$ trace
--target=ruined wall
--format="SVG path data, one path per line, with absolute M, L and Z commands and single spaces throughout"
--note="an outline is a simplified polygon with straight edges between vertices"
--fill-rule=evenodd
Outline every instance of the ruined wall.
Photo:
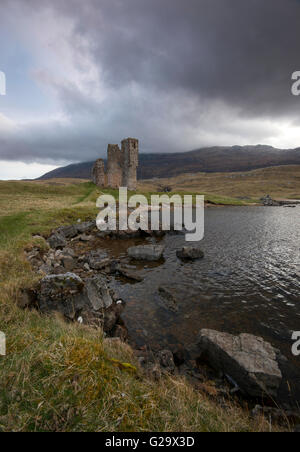
M 107 178 L 105 172 L 105 167 L 103 159 L 98 159 L 95 163 L 92 170 L 92 180 L 98 187 L 102 187 L 103 188 L 107 186 Z
M 109 144 L 107 151 L 107 183 L 108 187 L 114 188 L 118 188 L 122 185 L 123 167 L 123 156 L 121 151 L 118 145 Z
M 138 160 L 139 144 L 137 139 L 129 138 L 122 141 L 122 152 L 124 156 L 123 172 L 122 185 L 130 190 L 136 190 L 137 186 L 137 174 Z
M 130 190 L 135 191 L 137 187 L 137 173 L 138 161 L 139 143 L 137 139 L 131 138 L 123 139 L 121 151 L 118 145 L 109 144 L 107 151 L 107 171 L 105 174 L 105 167 L 104 162 L 101 158 L 96 161 L 92 170 L 92 181 L 98 186 L 102 188 L 108 187 L 113 188 L 126 187 Z

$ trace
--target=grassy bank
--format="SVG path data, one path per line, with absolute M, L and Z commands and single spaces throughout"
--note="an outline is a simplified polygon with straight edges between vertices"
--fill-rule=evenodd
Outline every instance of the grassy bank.
M 7 336 L 7 357 L 0 357 L 0 431 L 167 431 L 268 431 L 275 428 L 262 418 L 252 420 L 247 412 L 232 402 L 215 400 L 213 386 L 206 384 L 212 398 L 202 389 L 193 389 L 182 377 L 164 377 L 158 382 L 147 379 L 139 368 L 132 350 L 126 344 L 103 338 L 101 331 L 79 325 L 67 324 L 59 317 L 41 317 L 37 312 L 22 310 L 17 307 L 20 288 L 31 286 L 37 279 L 24 256 L 24 248 L 29 249 L 34 245 L 47 246 L 44 240 L 33 238 L 34 233 L 44 234 L 63 224 L 69 224 L 81 219 L 95 218 L 95 201 L 99 193 L 93 184 L 79 182 L 61 183 L 0 182 L 0 328 Z

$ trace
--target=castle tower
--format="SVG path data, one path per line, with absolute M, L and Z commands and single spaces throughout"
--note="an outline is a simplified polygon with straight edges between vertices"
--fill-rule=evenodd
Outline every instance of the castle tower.
M 98 187 L 102 188 L 106 187 L 107 184 L 107 180 L 105 172 L 105 167 L 103 159 L 98 159 L 95 163 L 92 170 L 92 180 Z
M 103 159 L 98 159 L 95 163 L 92 170 L 92 181 L 99 187 L 103 188 L 108 187 L 113 188 L 126 187 L 130 190 L 135 191 L 137 187 L 137 173 L 138 161 L 139 143 L 137 139 L 131 138 L 127 138 L 122 141 L 121 151 L 118 145 L 110 144 L 108 145 L 107 154 L 107 170 L 105 173 L 105 165 Z
M 107 151 L 107 183 L 108 187 L 114 188 L 118 188 L 122 185 L 123 169 L 123 156 L 121 151 L 118 145 L 109 144 Z
M 135 191 L 137 188 L 137 173 L 138 161 L 139 143 L 137 139 L 131 138 L 127 138 L 122 141 L 123 166 L 122 186 L 126 187 L 130 190 Z

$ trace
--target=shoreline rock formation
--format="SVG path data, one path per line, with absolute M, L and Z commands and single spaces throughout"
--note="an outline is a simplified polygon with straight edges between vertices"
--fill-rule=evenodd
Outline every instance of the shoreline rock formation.
M 199 334 L 195 348 L 191 353 L 194 354 L 193 358 L 198 359 L 204 359 L 216 370 L 228 375 L 249 397 L 261 397 L 265 395 L 276 398 L 282 379 L 282 374 L 278 364 L 277 355 L 277 351 L 272 345 L 261 338 L 250 334 L 241 334 L 238 336 L 222 332 L 206 329 L 202 329 Z
M 109 144 L 107 151 L 107 169 L 105 172 L 105 165 L 103 159 L 98 159 L 95 163 L 92 170 L 92 180 L 99 188 L 113 188 L 126 187 L 130 190 L 135 191 L 137 187 L 137 171 L 138 163 L 139 143 L 137 139 L 133 138 L 128 138 L 121 141 L 121 150 L 117 144 Z

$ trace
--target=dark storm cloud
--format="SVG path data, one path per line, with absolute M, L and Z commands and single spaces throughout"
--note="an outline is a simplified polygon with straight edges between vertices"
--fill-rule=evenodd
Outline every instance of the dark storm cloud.
M 44 8 L 53 9 L 58 17 L 68 17 L 74 21 L 74 30 L 69 44 L 76 54 L 76 37 L 83 37 L 89 44 L 93 61 L 99 68 L 104 85 L 112 96 L 102 101 L 77 89 L 76 85 L 56 82 L 52 85 L 71 123 L 57 128 L 55 123 L 43 128 L 36 126 L 14 140 L 0 139 L 2 158 L 33 159 L 37 157 L 72 160 L 89 160 L 103 152 L 107 141 L 118 142 L 123 136 L 135 135 L 141 138 L 144 150 L 162 151 L 181 150 L 209 144 L 237 144 L 239 140 L 258 142 L 272 136 L 271 125 L 260 126 L 258 121 L 294 121 L 296 126 L 299 116 L 299 99 L 291 95 L 291 74 L 300 68 L 300 3 L 296 0 L 99 0 L 39 1 L 28 0 L 25 14 Z M 248 128 L 240 121 L 255 120 Z M 47 24 L 40 23 L 41 33 Z M 14 2 L 24 8 L 24 2 Z M 78 67 L 83 64 L 78 57 Z
M 289 114 L 291 109 L 298 108 L 297 102 L 290 95 L 291 75 L 300 65 L 299 51 L 300 47 L 300 3 L 295 0 L 192 0 L 186 2 L 182 0 L 129 0 L 125 1 L 112 0 L 108 2 L 93 1 L 81 8 L 78 2 L 81 19 L 78 23 L 78 32 L 89 36 L 95 45 L 94 56 L 104 67 L 107 82 L 117 87 L 133 80 L 140 84 L 165 91 L 182 90 L 196 98 L 220 99 L 232 104 L 244 107 L 248 113 Z M 63 7 L 66 14 L 69 8 Z

